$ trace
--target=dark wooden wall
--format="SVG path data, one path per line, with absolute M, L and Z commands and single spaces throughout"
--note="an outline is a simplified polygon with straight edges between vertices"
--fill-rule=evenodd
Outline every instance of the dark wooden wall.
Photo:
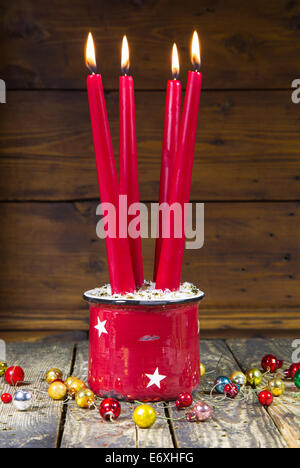
M 300 225 L 300 107 L 291 102 L 291 81 L 300 77 L 300 2 L 295 0 L 260 1 L 222 0 L 41 0 L 0 0 L 0 77 L 8 83 L 7 103 L 0 106 L 0 220 L 0 262 L 1 329 L 7 331 L 86 330 L 88 326 L 88 310 L 81 298 L 82 291 L 108 281 L 104 242 L 98 239 L 95 232 L 98 192 L 85 83 L 86 73 L 83 51 L 88 30 L 92 30 L 96 41 L 98 64 L 103 76 L 114 146 L 118 147 L 118 82 L 121 37 L 126 32 L 130 42 L 132 70 L 135 80 L 140 186 L 141 201 L 157 201 L 166 81 L 170 75 L 170 53 L 172 42 L 176 40 L 180 51 L 181 77 L 184 87 L 189 66 L 189 43 L 192 31 L 196 27 L 201 37 L 204 87 L 202 94 L 191 199 L 205 202 L 205 246 L 200 251 L 186 251 L 183 277 L 196 283 L 208 294 L 200 314 L 203 333 L 287 333 L 295 334 L 299 331 Z M 151 278 L 154 242 L 148 239 L 144 244 L 146 276 Z

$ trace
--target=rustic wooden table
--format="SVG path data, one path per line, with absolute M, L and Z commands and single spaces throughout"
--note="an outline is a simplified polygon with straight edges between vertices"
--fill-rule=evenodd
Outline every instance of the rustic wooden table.
M 26 387 L 32 389 L 35 394 L 35 404 L 29 412 L 17 412 L 12 405 L 0 404 L 0 447 L 37 448 L 116 447 L 160 448 L 229 447 L 300 448 L 300 400 L 295 388 L 290 383 L 284 396 L 276 399 L 268 410 L 260 406 L 254 394 L 245 400 L 235 401 L 227 400 L 225 404 L 220 402 L 215 409 L 213 419 L 204 423 L 189 423 L 185 421 L 172 421 L 165 419 L 158 419 L 152 428 L 143 430 L 135 426 L 132 420 L 133 403 L 122 403 L 122 412 L 117 422 L 109 423 L 102 420 L 97 410 L 90 411 L 79 409 L 73 401 L 66 403 L 49 400 L 44 374 L 47 369 L 54 366 L 62 369 L 65 375 L 74 375 L 85 379 L 87 374 L 88 342 L 81 342 L 77 344 L 67 343 L 48 344 L 44 343 L 12 343 L 7 346 L 7 363 L 23 366 L 28 383 Z M 210 382 L 219 374 L 227 375 L 235 370 L 258 366 L 263 355 L 273 353 L 287 362 L 291 362 L 292 349 L 292 340 L 282 339 L 270 340 L 256 339 L 248 340 L 201 340 L 201 361 L 206 365 L 207 373 L 195 398 L 209 398 Z M 179 413 L 171 408 L 162 409 L 160 405 L 155 405 L 158 413 L 176 418 Z M 1 378 L 0 383 L 0 393 L 9 390 Z

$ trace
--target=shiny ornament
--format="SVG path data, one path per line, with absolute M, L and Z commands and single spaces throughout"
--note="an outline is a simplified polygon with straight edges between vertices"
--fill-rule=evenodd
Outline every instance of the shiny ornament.
M 261 362 L 261 365 L 264 371 L 274 373 L 277 369 L 277 358 L 273 355 L 269 354 L 265 356 L 264 356 Z
M 270 380 L 267 387 L 269 391 L 270 391 L 272 395 L 277 397 L 283 394 L 285 389 L 285 386 L 282 380 L 278 378 L 277 378 Z
M 284 361 L 282 360 L 276 359 L 276 363 L 277 369 L 283 368 L 282 367 L 284 363 Z
M 71 376 L 67 378 L 64 382 L 68 389 L 71 384 L 72 383 L 77 380 L 79 379 L 75 378 L 77 377 Z
M 75 396 L 75 400 L 77 405 L 81 408 L 91 408 L 95 406 L 94 404 L 95 398 L 94 394 L 90 389 L 86 388 L 83 389 L 78 391 Z
M 7 363 L 0 361 L 0 377 L 2 377 L 5 373 L 7 369 L 8 368 Z
M 269 391 L 265 390 L 261 392 L 260 392 L 258 396 L 259 401 L 261 405 L 266 406 L 266 407 L 271 405 L 273 401 L 273 397 L 271 393 Z
M 300 363 L 293 363 L 285 373 L 288 375 L 285 377 L 289 378 L 294 379 L 295 374 L 299 369 L 300 371 Z
M 11 402 L 12 401 L 12 397 L 11 394 L 7 393 L 3 393 L 1 396 L 1 401 L 6 404 Z
M 295 374 L 294 378 L 294 382 L 297 388 L 300 389 L 300 370 L 298 370 Z
M 25 390 L 20 390 L 15 393 L 13 400 L 13 404 L 18 411 L 25 411 L 31 408 L 33 401 L 33 397 L 32 393 Z
M 183 392 L 179 394 L 176 401 L 175 402 L 175 406 L 178 408 L 176 409 L 180 409 L 188 407 L 192 404 L 193 400 L 193 399 L 192 395 L 188 392 Z
M 7 383 L 12 386 L 16 386 L 20 384 L 24 381 L 24 372 L 22 368 L 18 366 L 12 366 L 7 369 L 5 373 L 4 377 Z
M 246 375 L 242 372 L 240 371 L 236 371 L 232 373 L 230 377 L 230 381 L 235 384 L 241 387 L 245 385 L 246 385 L 247 381 Z
M 235 384 L 231 383 L 224 386 L 224 394 L 228 397 L 232 399 L 233 399 L 237 396 L 239 392 L 239 388 Z
M 53 383 L 56 380 L 62 380 L 63 378 L 63 374 L 61 370 L 57 368 L 50 368 L 46 373 L 46 382 L 49 384 Z
M 149 405 L 147 404 L 143 404 L 135 408 L 133 415 L 133 419 L 136 425 L 142 428 L 147 428 L 153 425 L 156 419 L 156 414 L 155 410 Z
M 75 397 L 75 394 L 81 390 L 85 388 L 86 388 L 86 384 L 82 381 L 76 378 L 68 385 L 68 393 L 73 397 Z
M 201 362 L 200 365 L 200 376 L 202 377 L 204 376 L 206 371 L 205 367 Z
M 211 417 L 212 413 L 212 408 L 204 401 L 197 401 L 193 406 L 191 410 L 186 415 L 186 419 L 191 422 L 198 421 L 205 421 Z
M 119 402 L 115 399 L 111 398 L 105 398 L 101 403 L 99 407 L 99 411 L 102 418 L 108 420 L 117 419 L 119 416 L 121 411 L 121 407 Z
M 224 393 L 224 389 L 225 385 L 229 384 L 231 383 L 229 378 L 225 376 L 220 376 L 215 380 L 214 385 L 215 388 L 218 393 L 222 394 Z
M 261 383 L 262 379 L 262 373 L 256 368 L 250 368 L 246 373 L 246 377 L 249 384 L 255 387 L 259 385 Z
M 65 398 L 67 394 L 67 387 L 63 382 L 59 381 L 54 381 L 49 385 L 48 392 L 49 396 L 54 400 L 61 400 Z

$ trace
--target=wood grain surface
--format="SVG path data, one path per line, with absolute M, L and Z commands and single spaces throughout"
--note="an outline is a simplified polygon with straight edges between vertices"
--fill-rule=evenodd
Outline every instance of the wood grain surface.
M 292 362 L 292 354 L 295 350 L 295 346 L 293 346 L 293 340 L 282 339 L 266 340 L 257 339 L 255 340 L 228 340 L 228 345 L 244 371 L 254 366 L 260 367 L 258 364 L 265 354 L 274 354 L 280 359 L 284 360 L 286 369 Z M 290 448 L 300 448 L 300 416 L 299 393 L 291 381 L 285 381 L 286 387 L 285 394 L 278 398 L 274 398 L 274 403 L 268 408 L 268 412 Z
M 190 67 L 190 43 L 192 32 L 196 28 L 200 34 L 205 87 L 222 89 L 249 88 L 290 88 L 292 80 L 300 75 L 300 66 L 296 58 L 300 52 L 299 22 L 300 8 L 298 1 L 276 0 L 246 2 L 237 0 L 186 0 L 183 4 L 182 0 L 114 0 L 108 2 L 104 0 L 85 0 L 51 1 L 27 2 L 19 0 L 10 3 L 1 0 L 1 14 L 0 41 L 3 45 L 0 57 L 0 75 L 12 88 L 84 88 L 87 73 L 83 55 L 86 38 L 89 31 L 93 32 L 97 47 L 98 69 L 103 73 L 105 88 L 116 89 L 120 65 L 121 37 L 126 33 L 130 43 L 132 72 L 135 78 L 136 87 L 140 89 L 163 89 L 165 82 L 170 76 L 172 42 L 176 41 L 179 47 L 182 79 L 186 83 L 186 74 Z
M 25 375 L 25 381 L 21 388 L 32 392 L 34 396 L 33 405 L 31 409 L 25 412 L 17 411 L 12 404 L 6 404 L 0 403 L 0 433 L 1 431 L 0 444 L 0 448 L 55 448 L 57 444 L 57 440 L 62 413 L 63 404 L 59 401 L 51 401 L 48 395 L 48 385 L 45 380 L 45 375 L 47 370 L 53 367 L 61 368 L 66 378 L 68 376 L 72 365 L 74 343 L 39 344 L 41 343 L 12 343 L 7 345 L 7 362 L 9 366 L 14 365 L 19 365 L 23 368 Z M 3 377 L 0 379 L 0 394 L 8 392 L 14 395 L 16 389 L 6 384 Z
M 201 101 L 191 196 L 194 201 L 293 200 L 300 200 L 299 123 L 299 107 L 291 102 L 291 91 L 255 91 L 247 92 L 203 91 Z M 7 98 L 7 104 L 0 107 L 0 200 L 37 200 L 41 201 L 98 199 L 99 195 L 87 98 L 86 92 L 66 91 L 39 92 L 10 91 Z M 136 96 L 136 109 L 140 196 L 143 201 L 158 200 L 165 92 L 138 92 Z M 106 98 L 115 153 L 118 161 L 118 93 L 108 93 Z

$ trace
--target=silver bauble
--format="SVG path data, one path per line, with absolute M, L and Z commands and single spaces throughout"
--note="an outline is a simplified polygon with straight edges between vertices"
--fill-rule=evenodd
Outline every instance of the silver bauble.
M 31 392 L 21 389 L 16 392 L 13 399 L 13 404 L 15 408 L 19 411 L 25 411 L 29 409 L 32 405 L 33 400 L 33 396 Z

